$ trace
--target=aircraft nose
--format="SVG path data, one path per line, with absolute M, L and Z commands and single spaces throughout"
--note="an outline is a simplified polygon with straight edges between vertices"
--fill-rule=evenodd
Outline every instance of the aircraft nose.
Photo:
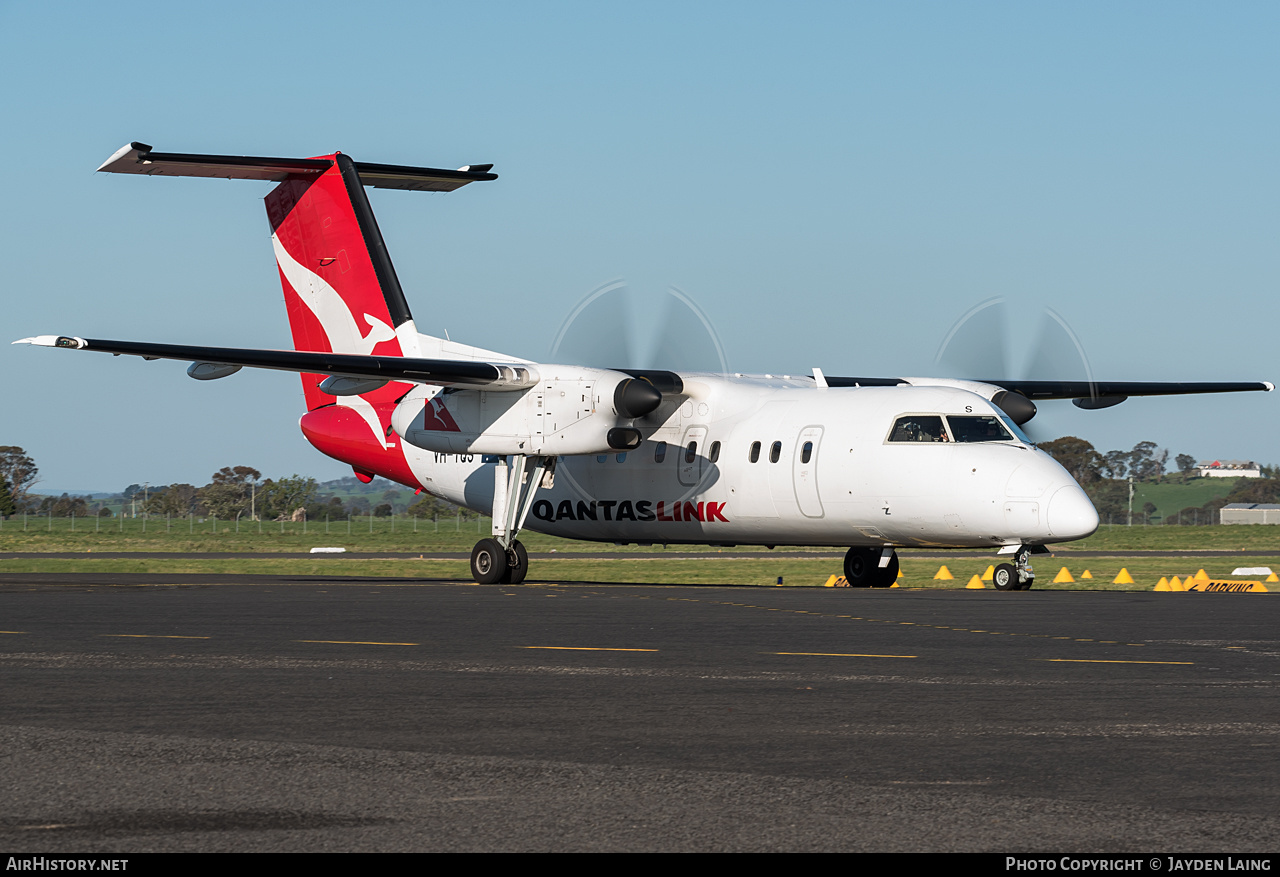
M 1047 506 L 1046 521 L 1050 533 L 1057 539 L 1066 540 L 1082 539 L 1094 533 L 1099 525 L 1099 518 L 1095 508 L 1083 490 L 1074 482 L 1058 489 L 1051 497 Z

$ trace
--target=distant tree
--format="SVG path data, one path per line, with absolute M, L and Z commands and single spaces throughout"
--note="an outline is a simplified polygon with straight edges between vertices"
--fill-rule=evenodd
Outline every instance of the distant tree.
M 1273 503 L 1280 502 L 1280 480 L 1256 478 L 1239 478 L 1231 490 L 1223 499 L 1223 504 L 1232 503 Z
M 1130 473 L 1138 480 L 1149 480 L 1154 472 L 1154 453 L 1157 448 L 1155 442 L 1145 441 L 1136 444 L 1130 454 Z
M 1147 522 L 1150 523 L 1151 516 L 1156 513 L 1157 509 L 1156 505 L 1152 501 L 1148 501 L 1143 504 L 1142 511 Z
M 22 510 L 29 502 L 29 489 L 38 482 L 38 468 L 32 459 L 20 446 L 0 446 L 0 476 L 8 483 L 10 493 L 17 510 Z
M 222 467 L 212 476 L 211 482 L 198 491 L 198 502 L 207 513 L 221 519 L 231 519 L 239 515 L 249 516 L 254 496 L 261 474 L 258 470 L 246 466 Z
M 300 509 L 305 509 L 310 505 L 315 503 L 318 497 L 318 485 L 314 478 L 294 474 L 293 476 L 264 482 L 259 494 L 265 514 L 276 520 L 283 518 L 290 519 Z
M 39 514 L 55 517 L 83 517 L 90 516 L 87 498 L 80 496 L 72 497 L 64 492 L 60 497 L 44 496 L 37 509 Z
M 1102 477 L 1101 469 L 1103 460 L 1092 444 L 1084 439 L 1072 436 L 1067 436 L 1048 442 L 1040 443 L 1038 447 L 1050 454 L 1082 485 L 1096 481 Z
M 1186 454 L 1180 454 L 1176 456 L 1175 461 L 1177 467 L 1182 476 L 1182 483 L 1185 484 L 1190 476 L 1191 471 L 1196 468 L 1196 460 L 1193 456 Z
M 192 485 L 184 483 L 155 488 L 145 506 L 148 515 L 161 517 L 168 516 L 183 517 L 197 510 L 199 491 Z
M 13 515 L 17 510 L 17 506 L 14 500 L 8 481 L 2 476 L 0 476 L 0 517 L 7 517 Z
M 375 517 L 390 517 L 392 514 L 392 505 L 389 503 L 384 503 L 375 507 L 373 513 Z
M 1106 477 L 1112 479 L 1124 479 L 1128 476 L 1131 452 L 1112 450 L 1103 455 L 1103 471 Z

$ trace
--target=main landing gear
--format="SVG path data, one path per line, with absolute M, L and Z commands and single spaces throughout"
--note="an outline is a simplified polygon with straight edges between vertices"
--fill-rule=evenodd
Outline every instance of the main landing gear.
M 520 584 L 528 572 L 528 554 L 522 543 L 516 538 L 532 506 L 534 495 L 539 487 L 552 487 L 556 457 L 532 456 L 513 456 L 509 465 L 506 458 L 500 458 L 495 470 L 495 479 L 491 537 L 479 541 L 472 550 L 471 571 L 474 581 L 480 584 Z
M 853 547 L 847 552 L 844 562 L 845 577 L 850 587 L 872 587 L 887 588 L 895 583 L 899 572 L 899 560 L 893 548 L 869 548 Z
M 1024 545 L 1018 548 L 1014 555 L 1014 564 L 1004 563 L 997 565 L 994 570 L 992 580 L 994 587 L 999 590 L 1029 590 L 1034 582 L 1034 572 L 1029 560 L 1033 547 Z

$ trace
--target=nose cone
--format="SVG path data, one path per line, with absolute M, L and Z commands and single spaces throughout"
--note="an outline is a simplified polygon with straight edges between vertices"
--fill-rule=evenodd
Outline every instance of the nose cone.
M 1085 538 L 1095 532 L 1099 524 L 1099 517 L 1090 500 L 1081 488 L 1073 482 L 1058 489 L 1051 497 L 1047 506 L 1046 523 L 1050 533 L 1054 538 L 1065 541 Z

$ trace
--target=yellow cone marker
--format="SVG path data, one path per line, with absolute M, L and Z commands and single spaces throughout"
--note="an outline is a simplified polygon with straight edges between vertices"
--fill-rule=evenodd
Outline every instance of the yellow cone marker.
M 1130 584 L 1135 583 L 1134 580 L 1126 568 L 1122 568 L 1119 573 L 1113 581 L 1113 583 L 1120 584 Z
M 942 565 L 937 573 L 933 578 L 936 580 L 951 580 L 955 578 L 948 569 L 946 565 Z
M 1264 580 L 1267 582 L 1280 582 L 1280 576 L 1278 576 L 1273 572 Z
M 1201 582 L 1207 582 L 1210 580 L 1208 575 L 1205 570 L 1202 568 L 1197 571 L 1194 578 L 1198 581 Z
M 994 565 L 989 565 L 985 572 L 983 574 L 981 578 L 983 582 L 989 582 L 993 580 L 994 572 Z
M 898 588 L 901 586 L 895 581 L 894 583 L 890 585 L 890 588 Z
M 828 579 L 824 585 L 824 587 L 835 587 L 837 579 L 837 576 L 833 574 Z
M 966 589 L 984 589 L 987 587 L 980 578 L 980 577 L 975 574 L 971 578 L 966 586 Z
M 1168 591 L 1185 591 L 1185 587 L 1179 577 L 1175 576 L 1170 581 Z
M 1053 583 L 1070 583 L 1075 581 L 1068 569 L 1064 565 L 1053 580 Z
M 1162 576 L 1153 590 L 1166 592 L 1170 591 L 1168 579 Z
M 1090 571 L 1087 569 L 1083 571 L 1080 577 L 1082 579 L 1092 579 L 1093 577 Z

